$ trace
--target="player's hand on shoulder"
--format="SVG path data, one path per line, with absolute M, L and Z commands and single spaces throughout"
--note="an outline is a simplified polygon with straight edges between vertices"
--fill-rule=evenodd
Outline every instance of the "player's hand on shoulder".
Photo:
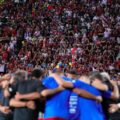
M 96 99 L 97 102 L 102 102 L 103 101 L 102 96 L 97 96 Z

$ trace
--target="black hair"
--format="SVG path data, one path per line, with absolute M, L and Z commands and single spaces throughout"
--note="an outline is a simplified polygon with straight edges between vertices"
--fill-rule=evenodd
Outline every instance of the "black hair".
M 44 74 L 43 70 L 38 69 L 34 69 L 31 74 L 31 76 L 37 78 L 38 79 Z
M 78 75 L 78 73 L 76 69 L 70 69 L 67 73 L 75 75 Z

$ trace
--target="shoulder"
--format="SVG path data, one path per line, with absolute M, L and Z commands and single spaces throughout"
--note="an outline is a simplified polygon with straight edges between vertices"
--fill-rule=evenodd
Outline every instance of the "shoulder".
M 54 78 L 53 77 L 49 77 L 49 76 L 45 78 L 42 80 L 43 85 L 44 84 L 45 84 L 54 80 Z

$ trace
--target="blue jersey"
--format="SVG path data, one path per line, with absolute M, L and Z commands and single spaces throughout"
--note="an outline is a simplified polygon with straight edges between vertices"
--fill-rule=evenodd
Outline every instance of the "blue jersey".
M 69 99 L 69 120 L 78 120 L 79 116 L 80 116 L 79 105 L 79 97 L 76 93 L 72 92 Z
M 76 93 L 72 92 L 71 92 L 69 100 L 69 119 L 67 120 L 78 120 L 79 116 L 80 116 L 79 107 L 79 97 Z M 62 77 L 64 80 L 69 81 L 73 83 L 77 81 L 66 77 Z
M 68 111 L 69 105 L 69 99 L 71 91 L 69 90 L 64 90 L 58 93 L 53 96 L 49 97 L 46 102 L 45 112 L 45 116 L 43 117 L 47 118 L 60 117 L 58 118 L 68 119 L 69 113 L 69 109 Z M 58 85 L 54 79 L 55 78 L 49 77 L 48 77 L 43 80 L 43 84 L 46 88 L 50 89 L 57 88 L 58 86 Z
M 95 100 L 88 99 L 81 97 L 79 97 L 79 107 L 80 115 L 78 120 L 104 120 L 104 114 L 103 112 L 101 103 L 96 102 Z M 91 93 L 92 94 L 94 94 L 96 96 L 100 96 L 101 94 L 101 92 L 95 88 L 81 81 L 78 81 L 78 80 L 74 83 L 75 87 L 83 89 Z

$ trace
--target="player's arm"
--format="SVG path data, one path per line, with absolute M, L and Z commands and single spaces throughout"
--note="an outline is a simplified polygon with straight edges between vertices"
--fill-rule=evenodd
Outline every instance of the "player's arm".
M 15 98 L 17 100 L 31 100 L 40 99 L 41 96 L 39 92 L 34 92 L 32 93 L 24 94 L 16 93 Z
M 13 98 L 12 100 L 11 98 L 9 105 L 12 107 L 26 107 L 26 102 L 22 102 L 17 100 Z
M 90 93 L 85 90 L 77 88 L 74 88 L 73 91 L 74 92 L 80 96 L 88 99 L 92 99 L 97 101 L 102 102 L 102 97 L 100 96 L 96 96 Z
M 73 88 L 74 86 L 72 82 L 66 81 L 64 80 L 56 74 L 51 74 L 50 77 L 53 77 L 59 85 L 60 85 L 66 88 Z
M 57 87 L 59 88 L 51 89 L 46 89 L 41 92 L 41 96 L 45 97 L 55 95 L 56 93 L 60 92 L 65 89 L 66 88 L 64 88 L 61 86 Z
M 109 99 L 113 99 L 114 100 L 119 99 L 119 90 L 117 85 L 115 81 L 111 81 L 111 83 L 113 86 L 113 91 L 107 90 L 109 91 L 105 91 L 103 92 L 102 90 L 102 96 Z
M 100 81 L 99 80 L 96 80 L 92 81 L 91 85 L 98 89 L 102 91 L 107 91 L 108 90 L 108 86 Z
M 28 102 L 19 101 L 13 98 L 12 100 L 11 98 L 9 105 L 12 107 L 18 108 L 25 107 L 30 109 L 35 110 L 36 106 L 35 107 L 35 102 L 33 101 L 26 101 Z
M 111 95 L 111 99 L 119 99 L 119 89 L 117 84 L 116 81 L 110 81 L 113 87 L 113 90 Z
M 58 88 L 52 89 L 46 89 L 42 90 L 39 94 L 39 92 L 35 92 L 27 94 L 24 94 L 16 93 L 15 98 L 17 100 L 32 100 L 39 99 L 43 99 L 43 97 L 45 97 L 53 95 L 63 90 L 64 90 L 64 88 L 60 86 Z

